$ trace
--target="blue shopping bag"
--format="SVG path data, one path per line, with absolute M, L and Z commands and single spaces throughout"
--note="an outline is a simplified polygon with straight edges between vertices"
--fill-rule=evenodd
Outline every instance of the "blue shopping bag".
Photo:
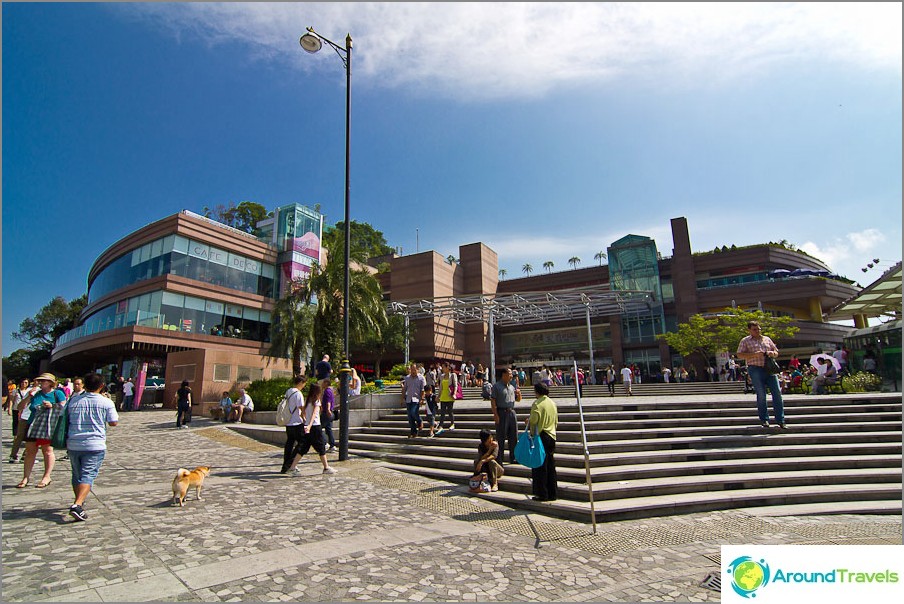
M 545 461 L 545 449 L 539 436 L 532 437 L 527 429 L 519 437 L 518 441 L 515 447 L 515 458 L 517 462 L 529 468 L 537 468 L 543 465 Z

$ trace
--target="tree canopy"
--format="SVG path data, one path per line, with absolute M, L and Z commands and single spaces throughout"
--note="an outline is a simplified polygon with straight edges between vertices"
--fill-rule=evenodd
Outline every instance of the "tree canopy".
M 371 258 L 387 255 L 393 253 L 394 249 L 388 245 L 383 233 L 368 223 L 359 222 L 350 220 L 351 243 L 350 248 L 352 258 L 365 263 Z M 334 227 L 324 228 L 323 244 L 331 253 L 330 258 L 344 258 L 344 232 L 345 228 L 344 221 L 338 221 Z M 338 256 L 331 255 L 338 252 Z
M 759 310 L 747 311 L 736 308 L 726 308 L 721 314 L 705 316 L 698 314 L 692 315 L 686 323 L 679 323 L 677 332 L 668 332 L 659 336 L 682 355 L 687 356 L 697 353 L 707 360 L 719 352 L 734 352 L 742 338 L 748 335 L 747 323 L 752 320 L 759 321 L 762 334 L 768 336 L 774 340 L 792 338 L 800 328 L 790 325 L 793 320 L 789 317 L 775 317 Z
M 202 209 L 204 216 L 250 234 L 257 234 L 256 223 L 272 215 L 263 205 L 249 201 L 242 201 L 237 205 L 231 201 L 227 207 L 220 203 L 213 209 L 206 206 Z
M 67 302 L 61 295 L 54 298 L 47 304 L 33 317 L 26 318 L 20 323 L 18 331 L 11 334 L 14 338 L 26 344 L 29 350 L 51 352 L 56 339 L 75 326 L 81 312 L 87 304 L 87 293 L 80 297 Z

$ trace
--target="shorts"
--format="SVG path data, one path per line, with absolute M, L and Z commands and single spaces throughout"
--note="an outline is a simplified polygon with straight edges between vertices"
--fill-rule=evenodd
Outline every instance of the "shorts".
M 46 446 L 50 446 L 52 442 L 48 439 L 38 438 L 27 437 L 27 435 L 24 440 L 27 442 L 32 442 L 36 443 L 38 447 Z
M 68 452 L 71 468 L 72 480 L 72 485 L 83 484 L 93 485 L 93 483 L 98 474 L 106 452 L 105 450 L 93 451 L 79 451 L 69 450 Z
M 303 435 L 303 438 L 296 446 L 295 452 L 302 456 L 306 455 L 312 447 L 320 456 L 326 454 L 326 441 L 320 425 L 312 425 L 309 432 Z

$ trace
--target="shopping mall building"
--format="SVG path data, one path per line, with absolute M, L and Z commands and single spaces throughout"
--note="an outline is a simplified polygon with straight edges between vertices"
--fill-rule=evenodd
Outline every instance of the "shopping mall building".
M 645 308 L 542 323 L 500 324 L 495 330 L 491 348 L 488 322 L 460 322 L 442 315 L 414 318 L 409 358 L 422 362 L 449 360 L 488 364 L 492 348 L 497 366 L 512 363 L 522 366 L 595 366 L 635 364 L 647 375 L 657 375 L 663 365 L 677 365 L 683 360 L 657 336 L 697 313 L 719 313 L 730 307 L 761 310 L 775 315 L 792 317 L 799 330 L 793 341 L 777 342 L 785 358 L 835 346 L 853 328 L 825 322 L 825 313 L 857 292 L 856 286 L 832 274 L 825 264 L 806 254 L 775 243 L 692 253 L 686 218 L 671 220 L 674 249 L 664 257 L 650 237 L 630 234 L 607 246 L 608 264 L 520 278 L 500 279 L 497 253 L 480 242 L 460 246 L 457 262 L 451 263 L 435 251 L 374 259 L 373 264 L 388 262 L 389 270 L 378 274 L 386 302 L 402 307 L 424 300 L 486 299 L 532 292 L 641 291 L 649 293 Z M 188 380 L 204 401 L 217 400 L 223 390 L 261 378 L 290 375 L 289 361 L 265 359 L 274 300 L 288 279 L 304 276 L 321 257 L 322 215 L 306 207 L 294 204 L 275 209 L 273 217 L 259 224 L 256 237 L 186 211 L 145 226 L 115 243 L 96 260 L 88 275 L 88 302 L 78 327 L 58 339 L 51 359 L 55 370 L 72 373 L 95 369 L 136 377 L 146 368 L 145 375 L 165 377 L 167 402 L 182 380 Z M 368 376 L 373 368 L 372 356 L 352 350 L 352 362 Z M 403 352 L 383 359 L 383 369 L 403 360 Z M 854 319 L 865 327 L 864 316 Z

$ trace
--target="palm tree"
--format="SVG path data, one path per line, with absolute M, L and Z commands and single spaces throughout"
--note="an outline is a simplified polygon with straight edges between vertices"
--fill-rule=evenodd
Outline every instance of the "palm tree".
M 523 272 L 529 276 L 533 272 L 533 268 L 530 263 L 525 263 L 522 268 L 522 272 Z
M 344 261 L 338 260 L 324 265 L 315 264 L 309 278 L 306 295 L 309 301 L 316 299 L 316 310 L 313 331 L 313 355 L 318 358 L 323 354 L 329 354 L 338 359 L 343 347 L 342 337 L 343 333 Z M 376 278 L 365 270 L 352 267 L 349 272 L 349 341 L 360 342 L 367 337 L 378 337 L 387 322 L 386 310 L 382 300 L 382 289 Z M 344 232 L 328 241 L 328 258 L 341 259 L 344 253 Z M 352 249 L 350 261 L 361 265 L 365 264 L 364 252 Z
M 580 265 L 581 259 L 579 257 L 575 256 L 568 260 L 568 263 L 572 265 L 575 270 L 577 266 L 579 263 Z
M 600 267 L 602 264 L 602 260 L 607 259 L 607 255 L 604 251 L 600 251 L 595 254 L 594 259 L 598 259 Z
M 505 276 L 507 275 L 507 270 L 505 269 L 500 269 L 499 271 L 499 275 L 502 280 L 505 280 Z
M 552 268 L 554 267 L 554 262 L 552 261 L 547 261 L 543 263 L 543 268 L 547 270 L 547 273 L 550 273 Z
M 310 288 L 307 280 L 296 280 L 289 284 L 289 291 L 286 296 L 277 300 L 273 308 L 270 336 L 270 344 L 266 355 L 268 363 L 275 358 L 290 358 L 292 365 L 293 375 L 302 375 L 302 357 L 313 344 L 316 307 L 310 303 Z
M 447 263 L 451 265 L 455 264 L 459 260 L 450 254 L 446 259 Z

